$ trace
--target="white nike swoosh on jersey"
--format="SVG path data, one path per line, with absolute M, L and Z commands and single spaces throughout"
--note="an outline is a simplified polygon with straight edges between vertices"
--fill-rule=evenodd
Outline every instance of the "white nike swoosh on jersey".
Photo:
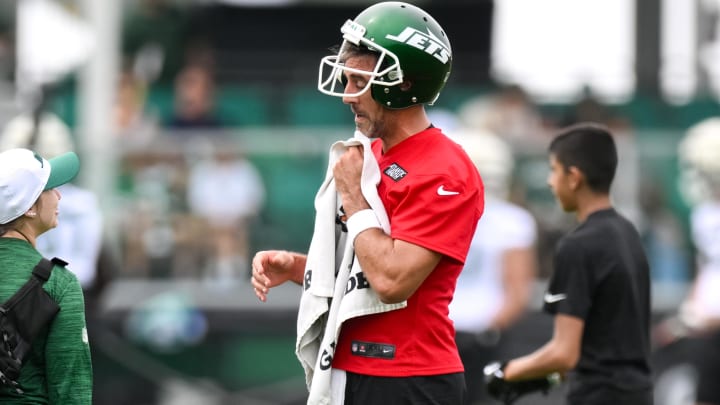
M 545 293 L 544 298 L 545 302 L 550 304 L 563 300 L 567 298 L 567 294 L 555 294 Z
M 444 185 L 440 185 L 437 190 L 437 194 L 442 196 L 451 195 L 457 195 L 461 193 L 457 191 L 449 191 L 444 189 Z

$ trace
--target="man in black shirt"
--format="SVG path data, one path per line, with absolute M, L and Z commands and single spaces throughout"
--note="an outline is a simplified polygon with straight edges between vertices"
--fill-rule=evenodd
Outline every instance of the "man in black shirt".
M 543 387 L 547 376 L 553 373 L 567 374 L 569 382 L 568 403 L 588 405 L 652 405 L 652 383 L 649 363 L 650 347 L 649 335 L 650 319 L 650 274 L 648 262 L 636 228 L 613 208 L 609 193 L 617 164 L 617 151 L 612 137 L 606 128 L 594 124 L 584 123 L 565 128 L 551 143 L 549 149 L 550 172 L 547 183 L 565 212 L 574 212 L 580 224 L 557 244 L 554 260 L 554 271 L 544 298 L 544 310 L 554 315 L 554 333 L 551 340 L 533 353 L 507 362 L 490 365 L 486 368 L 486 381 L 490 392 L 503 399 L 515 387 Z

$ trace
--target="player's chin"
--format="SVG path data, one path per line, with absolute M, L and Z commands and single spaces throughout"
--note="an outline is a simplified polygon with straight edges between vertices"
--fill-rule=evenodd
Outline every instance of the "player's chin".
M 362 133 L 367 136 L 368 136 L 370 127 L 367 121 L 362 122 L 362 121 L 359 122 L 356 118 L 355 125 L 356 130 Z

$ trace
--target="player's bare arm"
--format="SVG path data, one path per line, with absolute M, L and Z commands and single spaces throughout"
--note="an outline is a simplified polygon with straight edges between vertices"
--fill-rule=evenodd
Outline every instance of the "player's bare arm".
M 260 251 L 255 254 L 252 263 L 252 274 L 251 281 L 256 295 L 261 301 L 266 302 L 269 289 L 289 281 L 291 281 L 302 286 L 306 261 L 306 256 L 298 253 L 278 250 L 271 250 L 267 251 Z
M 385 303 L 397 303 L 408 299 L 419 287 L 441 260 L 443 255 L 420 246 L 397 239 L 393 239 L 379 229 L 373 228 L 359 234 L 355 240 L 355 252 L 367 280 L 379 297 Z
M 554 372 L 564 373 L 574 368 L 580 357 L 580 353 L 584 323 L 583 319 L 563 314 L 556 314 L 553 338 L 543 346 L 534 352 L 527 355 L 510 361 L 506 366 L 504 370 L 505 379 L 509 381 L 516 381 L 543 377 Z
M 359 233 L 354 242 L 355 252 L 367 280 L 382 301 L 386 303 L 394 303 L 406 300 L 414 293 L 439 262 L 442 256 L 438 253 L 417 245 L 400 240 L 393 239 L 379 228 L 371 228 Z M 362 194 L 360 184 L 363 159 L 361 147 L 352 147 L 337 161 L 333 171 L 336 187 L 341 197 L 344 210 L 348 218 L 362 209 L 369 209 L 369 205 Z

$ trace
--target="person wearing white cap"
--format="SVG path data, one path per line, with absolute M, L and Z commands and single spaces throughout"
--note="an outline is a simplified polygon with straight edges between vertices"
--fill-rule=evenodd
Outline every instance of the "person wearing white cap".
M 18 148 L 0 153 L 0 271 L 2 275 L 0 286 L 0 302 L 7 301 L 30 277 L 34 267 L 42 257 L 35 247 L 37 237 L 57 226 L 58 208 L 61 195 L 57 187 L 70 181 L 77 175 L 80 165 L 77 154 L 69 152 L 48 160 L 30 150 Z M 18 380 L 22 393 L 10 386 L 0 385 L 0 403 L 28 403 L 69 404 L 92 404 L 92 366 L 86 327 L 83 293 L 77 277 L 63 266 L 55 265 L 50 278 L 42 287 L 61 308 L 48 327 L 37 336 L 25 361 Z
M 58 257 L 69 263 L 69 267 L 77 276 L 85 292 L 85 298 L 89 311 L 94 307 L 93 303 L 103 286 L 104 279 L 100 274 L 99 262 L 103 243 L 103 218 L 98 198 L 95 193 L 77 184 L 72 182 L 61 185 L 58 189 L 63 196 L 63 208 L 58 217 L 59 224 L 54 231 L 43 234 L 37 240 L 36 247 L 40 253 L 47 257 Z M 76 150 L 70 128 L 56 113 L 43 112 L 37 121 L 32 114 L 25 113 L 15 116 L 4 125 L 0 134 L 0 152 L 16 148 L 30 149 L 47 159 Z

